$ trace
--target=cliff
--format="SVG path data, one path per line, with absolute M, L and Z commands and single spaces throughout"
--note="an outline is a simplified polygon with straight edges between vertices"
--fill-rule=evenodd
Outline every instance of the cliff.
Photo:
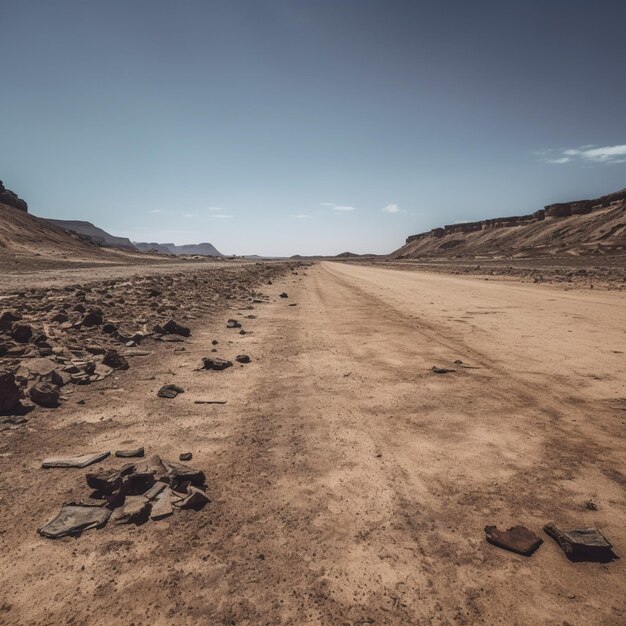
M 505 217 L 448 225 L 408 237 L 404 246 L 391 254 L 392 258 L 415 258 L 425 256 L 511 255 L 529 253 L 547 253 L 568 252 L 579 254 L 600 252 L 605 253 L 625 251 L 626 242 L 626 189 L 594 199 L 575 201 L 548 205 L 529 215 Z

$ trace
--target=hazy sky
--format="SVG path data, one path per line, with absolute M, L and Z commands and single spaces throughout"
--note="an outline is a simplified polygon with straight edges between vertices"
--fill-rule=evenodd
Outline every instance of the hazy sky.
M 402 244 L 405 236 L 447 223 L 534 211 L 547 203 L 600 195 L 626 187 L 626 2 L 567 0 L 470 1 L 314 0 L 166 0 L 0 0 L 0 180 L 27 200 L 34 215 L 91 221 L 112 233 L 141 240 L 182 243 L 209 241 L 224 253 L 263 254 L 389 252 Z

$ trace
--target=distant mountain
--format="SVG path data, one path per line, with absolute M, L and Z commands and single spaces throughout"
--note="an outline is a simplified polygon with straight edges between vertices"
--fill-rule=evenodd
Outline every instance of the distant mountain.
M 133 250 L 136 248 L 128 238 L 113 236 L 102 229 L 97 227 L 90 222 L 77 220 L 69 220 L 47 219 L 47 221 L 64 230 L 88 236 L 97 243 L 101 245 Z
M 163 244 L 157 243 L 137 242 L 133 242 L 135 247 L 142 251 L 156 251 L 168 254 L 183 255 L 225 256 L 211 244 L 206 242 L 197 244 L 176 245 L 172 243 L 167 243 Z

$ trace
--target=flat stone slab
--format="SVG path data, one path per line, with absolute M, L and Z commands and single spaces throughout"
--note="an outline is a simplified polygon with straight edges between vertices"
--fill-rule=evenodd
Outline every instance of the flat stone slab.
M 526 556 L 530 556 L 543 542 L 543 540 L 526 527 L 519 525 L 505 530 L 500 530 L 495 526 L 485 526 L 486 539 L 489 543 L 510 551 Z
M 105 452 L 88 454 L 75 456 L 57 457 L 52 457 L 45 459 L 42 463 L 42 468 L 83 468 L 103 460 L 109 456 L 111 452 L 107 451 Z

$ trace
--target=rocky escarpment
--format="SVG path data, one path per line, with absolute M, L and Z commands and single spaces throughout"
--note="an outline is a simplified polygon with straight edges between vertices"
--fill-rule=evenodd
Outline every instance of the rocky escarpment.
M 128 238 L 114 236 L 110 234 L 102 229 L 87 221 L 77 220 L 60 220 L 47 218 L 47 221 L 67 231 L 88 237 L 98 245 L 107 246 L 132 250 L 136 249 Z
M 569 248 L 584 252 L 583 248 L 600 250 L 604 252 L 623 251 L 626 244 L 626 189 L 594 199 L 582 200 L 548 205 L 529 215 L 505 217 L 448 225 L 408 237 L 404 246 L 390 255 L 395 258 L 413 258 L 419 256 L 440 256 L 454 251 L 455 255 L 515 253 L 519 251 L 534 251 L 551 252 Z
M 0 203 L 14 208 L 23 211 L 28 212 L 28 207 L 27 202 L 20 198 L 19 198 L 17 194 L 10 190 L 5 188 L 3 183 L 4 182 L 0 181 Z

